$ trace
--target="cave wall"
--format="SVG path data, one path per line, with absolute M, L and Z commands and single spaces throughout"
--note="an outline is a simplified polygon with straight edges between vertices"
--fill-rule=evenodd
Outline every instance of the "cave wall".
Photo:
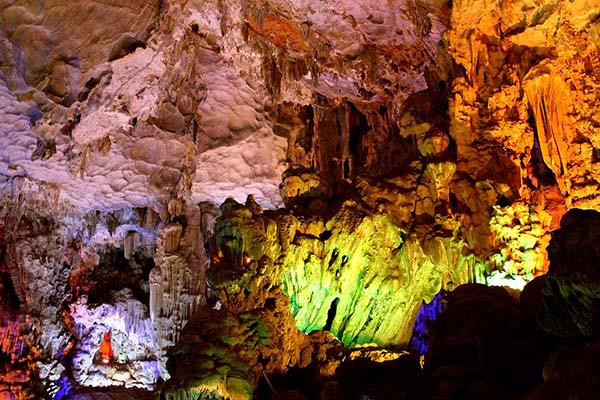
M 600 11 L 594 1 L 514 2 L 491 5 L 479 1 L 317 2 L 230 0 L 131 2 L 25 2 L 4 0 L 0 4 L 0 192 L 2 300 L 2 360 L 8 367 L 1 381 L 18 398 L 41 392 L 62 399 L 65 379 L 73 386 L 116 386 L 155 389 L 160 379 L 187 378 L 185 369 L 171 370 L 167 360 L 188 353 L 195 343 L 220 349 L 222 364 L 206 365 L 194 379 L 196 392 L 237 393 L 241 399 L 257 384 L 255 377 L 310 363 L 315 346 L 308 334 L 325 328 L 347 346 L 371 343 L 386 346 L 406 346 L 421 302 L 469 281 L 518 287 L 549 269 L 546 246 L 564 214 L 571 208 L 597 209 L 598 165 Z M 115 364 L 103 365 L 98 353 L 104 333 L 111 332 Z M 193 332 L 218 317 L 218 304 L 232 329 L 217 325 L 200 339 Z M 210 335 L 253 337 L 242 352 Z M 240 383 L 227 388 L 223 367 L 235 362 Z M 185 397 L 187 387 L 165 386 L 162 393 Z M 292 356 L 281 359 L 269 351 L 269 346 L 285 347 Z

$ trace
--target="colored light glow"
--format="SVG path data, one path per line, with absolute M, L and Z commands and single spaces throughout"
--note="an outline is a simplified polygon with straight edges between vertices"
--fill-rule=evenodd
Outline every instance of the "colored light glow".
M 58 381 L 54 382 L 54 385 L 56 385 L 56 392 L 52 396 L 52 400 L 64 400 L 72 398 L 72 394 L 73 390 L 72 384 L 66 376 L 62 376 Z
M 549 231 L 551 220 L 550 215 L 533 207 L 522 204 L 514 204 L 508 207 L 493 206 L 493 215 L 490 221 L 490 228 L 499 249 L 489 257 L 484 279 L 477 282 L 495 286 L 503 286 L 515 289 L 522 289 L 524 283 L 543 273 L 547 262 L 546 248 L 550 238 Z M 501 274 L 495 277 L 491 274 Z
M 104 337 L 100 345 L 100 349 L 99 350 L 101 363 L 106 365 L 111 363 L 114 357 L 114 355 L 111 343 L 111 332 L 109 329 L 104 335 Z
M 423 302 L 416 318 L 412 336 L 409 344 L 410 348 L 419 354 L 423 355 L 427 352 L 429 345 L 429 334 L 432 323 L 442 312 L 443 306 L 441 290 L 432 300 L 430 303 Z
M 280 278 L 282 289 L 290 299 L 292 315 L 299 329 L 306 333 L 323 329 L 329 331 L 348 347 L 375 342 L 378 346 L 406 345 L 410 338 L 414 321 L 422 299 L 430 301 L 441 288 L 440 270 L 453 274 L 461 263 L 452 258 L 452 264 L 438 266 L 438 254 L 458 254 L 457 258 L 462 255 L 462 245 L 438 241 L 425 249 L 416 238 L 410 238 L 386 216 L 380 215 L 364 218 L 350 230 L 344 228 L 346 213 L 342 214 L 330 222 L 331 226 L 338 226 L 325 241 L 323 248 L 315 247 L 315 240 L 298 240 L 288 249 L 282 262 L 284 266 Z M 463 282 L 467 279 L 458 275 L 452 277 L 453 282 Z
M 69 342 L 63 351 L 63 355 L 65 356 L 69 354 L 73 349 L 75 345 L 75 341 L 74 340 Z
M 522 291 L 527 282 L 524 278 L 518 275 L 510 275 L 503 271 L 493 271 L 486 279 L 487 285 L 492 286 L 496 286 L 507 287 L 518 290 Z

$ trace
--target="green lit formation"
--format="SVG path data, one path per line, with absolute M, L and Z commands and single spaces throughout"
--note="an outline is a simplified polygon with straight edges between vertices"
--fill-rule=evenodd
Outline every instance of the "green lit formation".
M 169 368 L 175 378 L 162 390 L 162 397 L 169 400 L 182 400 L 204 398 L 240 400 L 248 400 L 253 398 L 254 384 L 260 368 L 256 360 L 272 343 L 274 326 L 269 324 L 270 319 L 265 317 L 258 312 L 242 313 L 237 315 L 224 309 L 219 310 L 203 307 L 188 324 L 182 333 L 180 342 L 169 353 Z
M 251 398 L 258 376 L 285 372 L 289 367 L 309 365 L 314 344 L 306 333 L 328 330 L 348 348 L 368 344 L 389 348 L 405 348 L 410 339 L 416 315 L 423 302 L 430 302 L 441 289 L 451 290 L 464 283 L 510 284 L 538 274 L 544 259 L 546 216 L 527 206 L 494 207 L 486 234 L 468 239 L 489 241 L 489 245 L 476 250 L 469 247 L 461 220 L 450 213 L 433 215 L 429 222 L 420 225 L 408 223 L 399 216 L 411 217 L 405 212 L 392 212 L 390 207 L 405 206 L 406 199 L 390 202 L 388 208 L 375 209 L 356 200 L 346 200 L 331 217 L 300 215 L 289 209 L 263 211 L 250 196 L 245 205 L 228 199 L 221 207 L 221 216 L 216 220 L 212 247 L 214 256 L 207 276 L 211 289 L 219 296 L 218 310 L 204 310 L 199 317 L 203 325 L 196 330 L 208 332 L 200 337 L 182 337 L 170 359 L 182 366 L 192 362 L 196 371 L 193 376 L 185 376 L 187 368 L 175 368 L 183 374 L 182 386 L 163 391 L 164 395 L 173 400 L 207 396 L 241 399 Z
M 315 246 L 314 239 L 294 240 L 283 259 L 284 266 L 280 278 L 282 289 L 291 299 L 293 316 L 299 328 L 305 332 L 323 329 L 328 329 L 347 346 L 372 343 L 382 346 L 403 346 L 409 341 L 416 314 L 423 301 L 430 302 L 434 295 L 441 289 L 469 281 L 473 265 L 473 256 L 463 256 L 463 244 L 447 238 L 433 238 L 423 244 L 413 235 L 408 235 L 383 214 L 369 215 L 352 202 L 347 202 L 336 216 L 326 223 L 327 239 L 323 241 L 321 247 Z
M 392 338 L 399 331 L 391 332 L 384 320 L 396 319 L 400 315 L 413 312 L 410 308 L 410 296 L 402 296 L 400 290 L 412 280 L 405 268 L 400 265 L 400 251 L 404 243 L 402 231 L 383 216 L 355 218 L 357 213 L 348 205 L 326 225 L 329 238 L 315 246 L 312 239 L 300 240 L 298 244 L 292 244 L 283 261 L 284 266 L 280 279 L 283 290 L 291 299 L 293 315 L 300 329 L 306 332 L 327 328 L 347 345 L 370 343 L 380 337 L 387 342 L 393 342 Z M 434 291 L 440 287 L 439 282 L 431 282 L 430 290 Z M 348 227 L 341 221 L 352 221 Z
M 290 311 L 299 329 L 306 333 L 323 329 L 330 331 L 347 346 L 372 343 L 382 346 L 403 346 L 408 343 L 416 314 L 423 301 L 429 302 L 440 289 L 451 289 L 459 284 L 474 281 L 475 257 L 467 251 L 465 244 L 450 234 L 435 236 L 423 239 L 407 232 L 395 224 L 387 214 L 370 212 L 354 201 L 346 201 L 335 215 L 326 221 L 318 217 L 298 217 L 286 210 L 264 213 L 251 202 L 245 206 L 230 201 L 221 208 L 225 215 L 216 223 L 216 245 L 221 261 L 209 271 L 209 278 L 227 307 L 237 312 L 261 306 L 270 295 L 271 288 L 280 288 L 290 300 Z
M 182 334 L 181 340 L 170 352 L 170 369 L 176 379 L 171 380 L 172 384 L 162 391 L 163 397 L 170 400 L 182 400 L 204 398 L 245 400 L 252 398 L 254 373 L 251 368 L 252 350 L 262 342 L 269 341 L 269 335 L 249 323 L 250 316 L 236 316 L 231 313 L 204 308 L 190 322 Z
M 463 240 L 460 222 L 452 216 L 436 216 L 432 225 L 438 227 L 433 233 L 430 225 L 407 232 L 405 226 L 401 228 L 392 213 L 374 211 L 352 200 L 347 200 L 331 218 L 297 216 L 287 209 L 264 213 L 250 198 L 245 206 L 230 200 L 222 206 L 223 215 L 216 223 L 216 246 L 222 261 L 208 273 L 214 287 L 218 289 L 226 307 L 237 312 L 262 306 L 274 288 L 280 288 L 290 301 L 290 312 L 300 330 L 306 333 L 322 329 L 330 331 L 347 346 L 374 343 L 381 346 L 403 346 L 408 343 L 416 314 L 423 301 L 429 302 L 440 289 L 451 290 L 462 283 L 473 282 L 519 287 L 541 272 L 546 254 L 548 216 L 526 205 L 515 204 L 507 207 L 494 206 L 486 240 L 491 240 L 488 250 L 475 254 Z
M 517 289 L 522 289 L 527 282 L 544 272 L 547 262 L 546 248 L 550 239 L 549 228 L 551 217 L 547 213 L 532 206 L 517 203 L 507 207 L 493 206 L 493 212 L 490 222 L 491 233 L 495 250 L 481 266 L 481 270 L 476 282 L 491 285 L 511 287 Z

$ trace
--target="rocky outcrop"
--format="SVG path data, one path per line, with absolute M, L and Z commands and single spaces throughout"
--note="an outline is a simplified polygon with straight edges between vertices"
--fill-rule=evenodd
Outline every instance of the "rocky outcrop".
M 222 206 L 222 214 L 215 226 L 217 261 L 210 270 L 209 281 L 225 307 L 238 312 L 263 306 L 269 299 L 271 291 L 285 293 L 291 303 L 289 311 L 299 329 L 307 333 L 324 329 L 330 331 L 348 346 L 367 343 L 376 343 L 380 345 L 407 345 L 415 316 L 423 300 L 429 302 L 441 288 L 447 289 L 473 279 L 476 261 L 472 255 L 465 254 L 464 243 L 448 237 L 419 238 L 393 224 L 387 215 L 375 212 L 348 200 L 331 219 L 299 216 L 283 211 L 264 213 L 250 197 L 245 207 L 230 200 Z
M 597 238 L 596 229 L 598 213 L 590 210 L 571 210 L 563 217 L 561 229 L 554 231 L 549 247 L 550 263 L 548 274 L 537 278 L 526 286 L 518 301 L 503 288 L 489 288 L 482 285 L 465 285 L 444 294 L 443 310 L 433 323 L 428 335 L 430 347 L 424 358 L 425 371 L 430 371 L 432 380 L 453 397 L 465 397 L 485 395 L 497 398 L 521 398 L 532 399 L 581 397 L 592 398 L 598 395 L 598 367 L 594 358 L 597 351 L 597 288 L 593 277 L 597 268 Z
M 22 179 L 18 197 L 9 200 L 2 209 L 4 233 L 2 243 L 2 264 L 5 278 L 3 308 L 8 313 L 3 326 L 3 354 L 12 356 L 12 370 L 21 374 L 10 391 L 21 398 L 37 397 L 45 395 L 61 398 L 77 391 L 77 387 L 104 387 L 109 386 L 150 389 L 162 375 L 159 366 L 159 354 L 154 325 L 149 312 L 149 273 L 152 268 L 158 215 L 149 209 L 132 209 L 103 213 L 94 211 L 85 215 L 73 209 L 59 206 L 56 188 L 37 185 Z M 100 354 L 102 338 L 108 332 L 115 358 L 104 362 Z
M 460 243 L 440 238 L 433 238 L 425 243 L 392 224 L 386 215 L 373 215 L 353 202 L 346 202 L 334 217 L 321 223 L 321 230 L 309 230 L 311 225 L 318 229 L 318 224 L 302 221 L 297 228 L 297 232 L 283 258 L 283 267 L 280 279 L 284 292 L 290 297 L 292 304 L 292 314 L 301 329 L 308 332 L 323 329 L 330 330 L 346 345 L 373 343 L 381 345 L 405 345 L 408 341 L 417 310 L 423 300 L 429 302 L 440 289 L 468 280 L 474 266 L 469 257 L 463 257 Z
M 60 21 L 73 15 L 79 4 L 62 7 L 4 5 L 5 55 L 2 103 L 6 122 L 1 169 L 8 180 L 22 175 L 58 186 L 61 200 L 92 207 L 151 206 L 159 210 L 172 196 L 219 203 L 230 195 L 240 201 L 251 193 L 267 209 L 282 204 L 278 188 L 284 170 L 290 167 L 282 185 L 283 195 L 294 208 L 293 191 L 310 192 L 318 198 L 331 198 L 356 188 L 377 201 L 389 200 L 389 194 L 378 197 L 368 194 L 399 188 L 417 192 L 414 204 L 409 193 L 398 200 L 397 220 L 407 220 L 412 212 L 428 224 L 438 214 L 459 213 L 469 247 L 486 259 L 486 275 L 525 276 L 525 280 L 543 271 L 544 267 L 523 266 L 544 257 L 547 214 L 552 216 L 549 229 L 554 229 L 571 204 L 593 206 L 592 183 L 581 170 L 594 171 L 593 135 L 595 94 L 596 24 L 579 1 L 569 5 L 531 6 L 514 14 L 508 5 L 495 14 L 476 1 L 452 5 L 436 2 L 359 6 L 340 1 L 333 7 L 311 0 L 298 5 L 283 1 L 134 4 L 129 8 L 89 5 L 89 33 L 80 25 L 68 39 L 60 30 Z M 499 254 L 509 245 L 488 228 L 496 212 L 503 215 L 532 206 L 531 213 L 542 221 L 542 230 L 523 228 L 525 233 L 536 232 L 535 256 Z M 45 43 L 22 39 L 31 31 L 47 32 Z M 103 30 L 100 15 L 120 17 L 121 22 Z M 551 40 L 541 33 L 556 30 L 562 33 Z M 47 90 L 35 85 L 42 79 L 52 86 Z M 321 208 L 320 200 L 310 201 L 314 210 Z M 67 87 L 66 103 L 57 97 Z M 574 47 L 586 50 L 571 58 Z M 590 104 L 576 113 L 575 104 Z
M 274 136 L 266 119 L 259 91 L 249 86 L 198 30 L 198 22 L 187 21 L 195 6 L 186 9 L 186 16 L 180 15 L 180 7 L 155 4 L 133 4 L 125 8 L 102 3 L 86 6 L 75 4 L 62 7 L 33 7 L 8 4 L 1 8 L 8 32 L 3 32 L 4 66 L 0 85 L 2 94 L 3 123 L 1 171 L 9 178 L 26 175 L 35 180 L 57 185 L 62 199 L 83 207 L 106 208 L 150 205 L 157 209 L 184 185 L 192 185 L 195 201 L 212 200 L 215 195 L 222 201 L 228 194 L 233 195 L 232 185 L 249 186 L 241 198 L 253 192 L 265 206 L 279 205 L 277 188 L 281 171 L 278 165 L 285 151 L 283 141 Z M 68 38 L 59 28 L 80 9 L 87 7 L 90 20 L 81 27 L 76 17 L 77 28 Z M 212 173 L 217 165 L 224 167 L 223 159 L 229 160 L 229 182 L 221 183 L 223 175 Z M 31 36 L 34 32 L 46 39 L 23 40 L 19 32 Z M 262 176 L 264 185 L 252 184 Z M 113 18 L 121 22 L 107 24 Z
M 153 321 L 149 317 L 147 305 L 134 298 L 130 289 L 123 289 L 114 294 L 113 304 L 104 304 L 97 306 L 86 303 L 84 298 L 71 306 L 70 315 L 73 321 L 75 344 L 70 351 L 71 364 L 65 363 L 72 373 L 76 383 L 85 387 L 93 387 L 120 386 L 152 389 L 157 380 L 162 376 L 156 358 L 158 351 L 154 331 Z M 102 340 L 108 331 L 110 335 L 110 341 L 114 354 L 114 361 L 104 362 L 100 353 Z
M 66 264 L 72 254 L 73 236 L 82 226 L 81 219 L 73 224 L 62 224 L 61 220 L 69 210 L 56 207 L 52 214 L 46 206 L 48 199 L 56 199 L 57 192 L 52 188 L 22 180 L 19 189 L 20 196 L 5 203 L 3 208 L 4 220 L 3 263 L 10 278 L 10 282 L 3 307 L 13 305 L 13 317 L 6 320 L 8 332 L 13 334 L 12 340 L 3 342 L 8 346 L 3 348 L 3 354 L 12 355 L 12 362 L 17 364 L 10 368 L 19 375 L 18 382 L 8 391 L 17 396 L 27 397 L 34 395 L 36 390 L 60 378 L 65 368 L 59 361 L 70 342 L 70 333 L 64 324 L 61 313 L 63 299 L 68 290 L 69 269 Z
M 10 88 L 24 98 L 28 97 L 42 102 L 38 106 L 47 106 L 48 100 L 69 107 L 78 99 L 81 88 L 94 78 L 93 70 L 97 65 L 120 58 L 135 50 L 136 47 L 144 47 L 159 11 L 156 4 L 139 1 L 124 6 L 117 2 L 89 3 L 78 1 L 62 5 L 45 4 L 24 4 L 12 1 L 5 1 L 1 6 L 2 32 L 3 44 L 8 49 L 14 46 L 15 50 L 4 53 L 6 58 L 4 65 Z M 64 21 L 69 21 L 70 30 L 65 29 Z M 108 20 L 114 21 L 109 26 L 104 23 Z
M 182 333 L 182 339 L 170 354 L 170 370 L 173 375 L 172 383 L 163 390 L 163 397 L 174 400 L 195 397 L 207 397 L 226 398 L 240 400 L 251 399 L 257 374 L 252 367 L 256 365 L 259 352 L 258 348 L 270 344 L 270 339 L 273 334 L 264 324 L 262 320 L 249 314 L 236 315 L 224 310 L 213 310 L 207 308 L 198 313 Z
M 593 185 L 594 168 L 592 130 L 593 118 L 590 113 L 577 111 L 584 104 L 595 104 L 597 97 L 597 75 L 592 72 L 598 49 L 593 33 L 596 22 L 586 11 L 586 2 L 523 5 L 522 9 L 518 11 L 507 6 L 498 10 L 487 8 L 480 2 L 471 1 L 453 5 L 452 27 L 447 34 L 450 54 L 464 70 L 464 75 L 454 79 L 450 101 L 451 135 L 457 142 L 459 158 L 457 170 L 474 174 L 494 152 L 510 158 L 520 178 L 516 195 L 539 209 L 544 209 L 553 216 L 553 228 L 557 228 L 563 213 L 571 206 L 583 207 L 592 206 L 593 202 L 589 184 Z
M 600 316 L 597 311 L 600 298 L 600 286 L 597 261 L 600 254 L 598 250 L 598 240 L 600 236 L 596 226 L 600 216 L 596 211 L 574 209 L 565 214 L 561 223 L 561 229 L 554 232 L 549 248 L 550 260 L 551 264 L 547 275 L 543 279 L 543 295 L 535 310 L 538 321 L 544 330 L 560 337 L 571 338 L 594 338 L 598 335 L 600 327 Z
M 221 206 L 222 215 L 215 222 L 214 257 L 207 277 L 212 291 L 216 296 L 211 305 L 199 308 L 181 333 L 181 337 L 173 338 L 177 345 L 170 350 L 168 368 L 173 378 L 160 389 L 165 398 L 178 399 L 202 396 L 210 396 L 219 398 L 250 399 L 262 376 L 285 373 L 288 369 L 297 366 L 304 367 L 311 361 L 311 341 L 297 329 L 289 312 L 289 301 L 276 284 L 278 266 L 274 262 L 277 258 L 277 223 L 266 215 L 250 196 L 245 207 L 230 199 Z M 174 292 L 185 294 L 186 290 L 181 289 Z M 176 316 L 180 313 L 170 312 Z

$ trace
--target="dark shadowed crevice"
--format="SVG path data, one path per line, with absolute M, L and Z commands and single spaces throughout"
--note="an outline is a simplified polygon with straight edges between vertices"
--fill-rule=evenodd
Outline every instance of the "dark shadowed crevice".
M 323 330 L 331 331 L 332 324 L 335 318 L 337 310 L 337 306 L 339 302 L 339 298 L 335 298 L 332 302 L 329 309 L 328 314 L 327 322 L 323 328 Z
M 531 116 L 528 120 L 528 122 L 534 131 L 534 141 L 531 153 L 531 158 L 530 162 L 533 174 L 543 186 L 553 186 L 557 184 L 556 177 L 552 170 L 548 167 L 543 159 L 543 157 L 540 145 L 535 119 Z

